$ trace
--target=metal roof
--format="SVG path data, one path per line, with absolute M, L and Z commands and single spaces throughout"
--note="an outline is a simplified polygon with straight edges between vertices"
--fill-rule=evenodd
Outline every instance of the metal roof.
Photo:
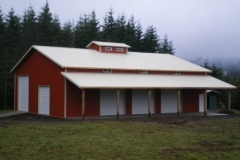
M 98 45 L 99 46 L 115 47 L 117 47 L 132 48 L 130 46 L 124 43 L 121 43 L 107 42 L 93 41 L 86 46 L 88 48 L 92 43 L 93 45 L 93 43 Z
M 109 69 L 132 70 L 162 71 L 173 71 L 204 72 L 212 72 L 207 69 L 194 64 L 169 54 L 149 53 L 133 52 L 129 52 L 126 54 L 121 54 L 101 53 L 97 51 L 88 49 L 70 48 L 59 47 L 39 46 L 34 46 L 31 48 L 35 49 L 55 63 L 63 68 L 74 68 Z M 11 70 L 13 71 L 17 65 L 21 62 L 17 62 L 19 63 Z M 21 60 L 26 56 L 25 55 Z
M 140 74 L 124 74 L 102 73 L 86 73 L 62 72 L 61 74 L 67 79 L 73 83 L 80 88 L 106 88 L 104 89 L 111 88 L 120 88 L 127 89 L 125 88 L 140 89 L 148 88 L 151 89 L 157 88 L 166 89 L 185 89 L 189 88 L 210 89 L 235 89 L 236 87 L 217 79 L 210 76 L 204 75 L 162 75 Z

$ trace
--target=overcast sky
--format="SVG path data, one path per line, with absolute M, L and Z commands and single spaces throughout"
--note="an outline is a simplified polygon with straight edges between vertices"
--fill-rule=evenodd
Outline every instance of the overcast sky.
M 174 46 L 176 49 L 176 56 L 187 59 L 194 59 L 200 57 L 204 58 L 225 57 L 240 57 L 240 0 L 48 0 L 51 13 L 58 15 L 60 20 L 62 23 L 73 20 L 76 22 L 81 14 L 89 13 L 93 10 L 95 10 L 98 19 L 102 22 L 106 12 L 112 7 L 116 17 L 124 12 L 129 19 L 131 15 L 134 15 L 135 19 L 140 21 L 144 28 L 145 29 L 148 25 L 152 25 L 156 27 L 158 34 L 161 39 L 166 33 L 173 42 Z M 23 15 L 24 10 L 27 9 L 31 4 L 38 15 L 46 1 L 44 0 L 0 0 L 0 5 L 3 13 L 7 14 L 13 6 L 16 14 Z

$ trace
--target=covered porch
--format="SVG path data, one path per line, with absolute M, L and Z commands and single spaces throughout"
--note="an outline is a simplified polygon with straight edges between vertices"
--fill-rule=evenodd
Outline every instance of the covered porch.
M 112 109 L 111 115 L 104 115 L 100 114 L 93 117 L 101 116 L 114 118 L 113 117 L 118 118 L 128 116 L 137 116 L 133 113 L 139 113 L 138 116 L 143 115 L 148 116 L 148 118 L 159 115 L 159 114 L 163 115 L 162 111 L 158 112 L 157 106 L 159 102 L 162 105 L 169 105 L 169 109 L 171 106 L 175 112 L 170 114 L 179 116 L 187 113 L 183 113 L 185 101 L 191 101 L 191 99 L 187 100 L 184 100 L 183 95 L 185 94 L 184 90 L 200 90 L 199 99 L 199 109 L 197 115 L 202 115 L 207 116 L 212 114 L 207 113 L 207 89 L 228 89 L 228 108 L 231 109 L 231 89 L 235 89 L 235 87 L 231 85 L 207 75 L 159 75 L 125 74 L 110 74 L 96 73 L 62 72 L 62 74 L 65 78 L 65 94 L 64 117 L 67 118 L 68 105 L 67 101 L 69 95 L 67 91 L 68 89 L 67 80 L 73 84 L 78 88 L 81 93 L 78 95 L 81 95 L 79 103 L 81 103 L 81 119 L 85 120 L 86 114 L 86 110 L 89 108 L 86 104 L 86 99 L 90 100 L 87 93 L 91 90 L 99 90 L 98 92 L 100 98 L 97 98 L 96 91 L 94 95 L 96 99 L 92 98 L 91 101 L 99 101 L 99 106 L 105 106 L 101 104 L 101 95 L 108 95 L 104 98 L 112 97 L 112 101 L 111 106 L 112 106 L 111 111 Z M 160 102 L 153 98 L 154 97 L 159 96 L 159 90 L 164 91 L 171 91 L 171 95 L 165 94 L 166 98 L 160 98 Z M 132 90 L 131 95 L 132 96 L 131 103 L 131 112 L 129 115 L 127 105 L 128 105 L 127 100 L 128 90 Z M 142 106 L 142 110 L 145 110 L 144 114 L 140 114 L 143 112 L 134 112 L 134 107 L 136 108 L 135 110 L 141 110 L 140 106 Z M 173 97 L 176 99 L 174 101 L 175 105 L 170 105 L 172 101 L 169 97 Z M 122 104 L 123 97 L 125 97 L 125 102 L 126 103 Z M 121 112 L 123 107 L 125 108 L 125 112 Z M 165 104 L 161 101 L 167 99 Z M 99 113 L 101 113 L 101 107 L 99 107 Z M 107 94 L 102 94 L 105 90 Z M 146 101 L 142 101 L 143 98 Z M 136 97 L 134 101 L 134 96 Z M 160 110 L 164 108 L 160 108 Z M 166 111 L 164 114 L 168 112 Z

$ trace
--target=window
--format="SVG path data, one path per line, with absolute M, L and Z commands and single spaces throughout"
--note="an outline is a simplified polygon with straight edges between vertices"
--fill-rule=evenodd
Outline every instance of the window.
M 122 52 L 123 50 L 123 48 L 116 48 L 117 53 L 118 52 Z
M 180 72 L 178 71 L 174 71 L 173 74 L 176 75 L 180 75 Z
M 110 69 L 103 69 L 103 73 L 112 73 L 112 70 Z
M 105 47 L 105 51 L 112 51 L 112 47 Z
M 140 74 L 148 74 L 148 71 L 144 70 L 142 70 L 141 69 Z

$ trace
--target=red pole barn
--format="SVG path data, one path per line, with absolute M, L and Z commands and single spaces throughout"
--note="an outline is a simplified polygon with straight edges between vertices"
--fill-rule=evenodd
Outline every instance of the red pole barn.
M 211 71 L 169 54 L 128 52 L 129 46 L 123 43 L 119 43 L 92 41 L 87 47 L 87 49 L 40 46 L 32 46 L 14 67 L 11 71 L 14 75 L 15 79 L 14 83 L 15 107 L 15 111 L 25 111 L 31 113 L 66 118 L 79 117 L 83 119 L 90 116 L 100 116 L 113 115 L 118 118 L 123 115 L 147 114 L 150 118 L 152 114 L 173 113 L 177 114 L 193 112 L 203 112 L 206 116 L 207 112 L 207 89 L 229 89 L 229 99 L 230 101 L 230 90 L 236 87 L 210 76 Z M 229 102 L 229 109 L 231 103 Z

